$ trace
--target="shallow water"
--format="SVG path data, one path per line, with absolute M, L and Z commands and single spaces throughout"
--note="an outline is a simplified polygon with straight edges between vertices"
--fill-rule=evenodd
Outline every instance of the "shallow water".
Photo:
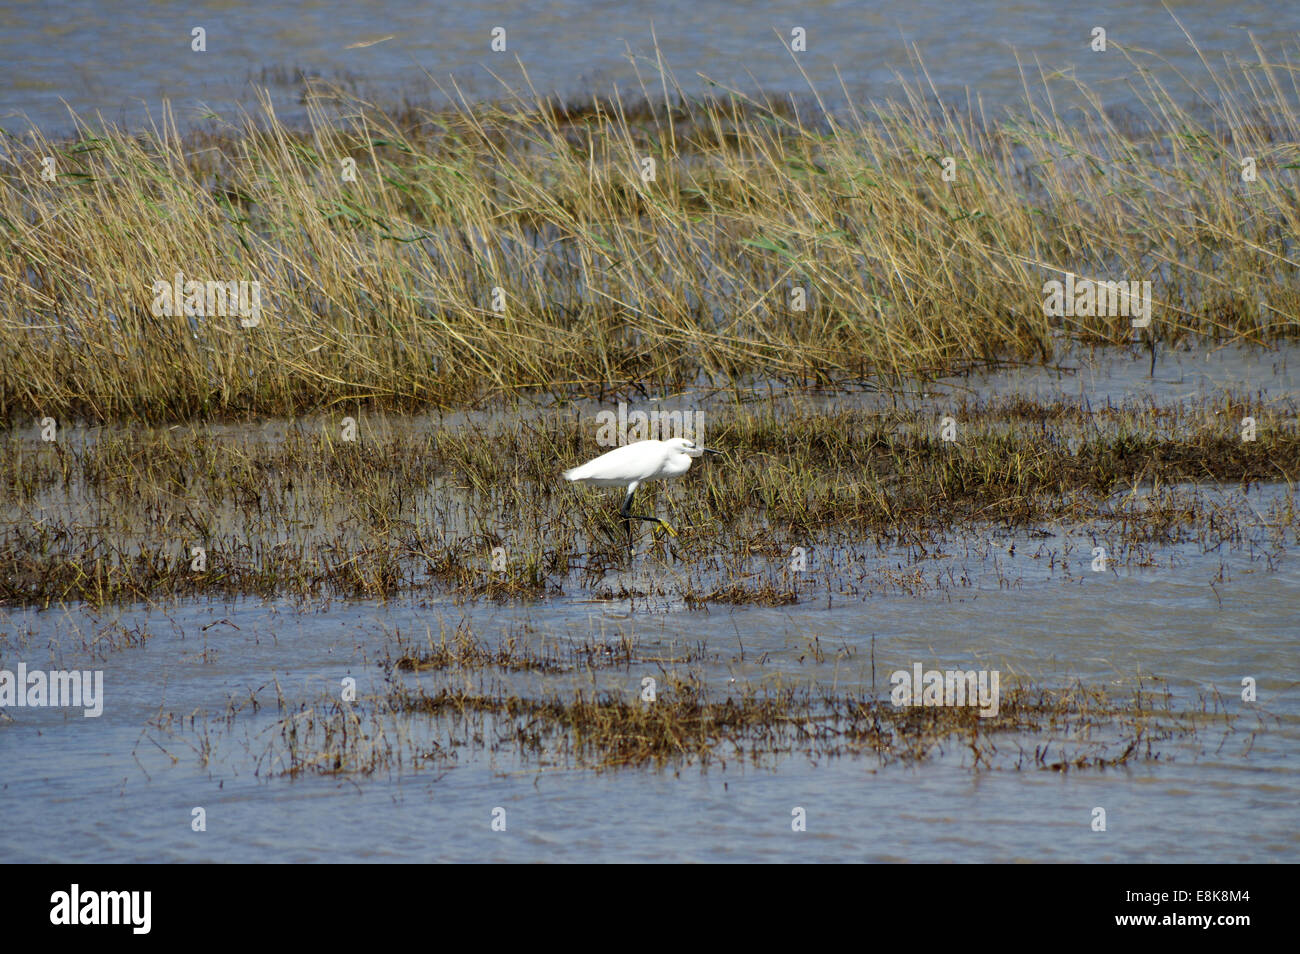
M 1052 524 L 1014 532 L 995 527 L 950 538 L 923 555 L 893 544 L 863 544 L 828 577 L 814 552 L 798 605 L 689 608 L 666 581 L 693 570 L 646 554 L 634 569 L 609 573 L 602 585 L 664 591 L 638 600 L 595 600 L 573 575 L 563 594 L 515 604 L 423 593 L 380 604 L 365 601 L 195 600 L 103 608 L 0 608 L 0 667 L 103 669 L 106 700 L 103 716 L 89 720 L 74 710 L 9 708 L 0 719 L 0 859 L 7 861 L 399 860 L 408 861 L 1296 861 L 1300 856 L 1299 700 L 1293 691 L 1300 626 L 1300 567 L 1266 525 L 1284 485 L 1198 489 L 1205 499 L 1243 514 L 1243 538 L 1142 545 L 1101 573 L 1090 570 L 1091 547 L 1114 527 Z M 888 698 L 888 673 L 913 667 L 993 670 L 1045 686 L 1168 687 L 1176 710 L 1230 711 L 1236 719 L 1203 718 L 1195 735 L 1156 740 L 1159 759 L 1063 773 L 1016 762 L 1017 745 L 1067 750 L 1090 740 L 1047 735 L 996 736 L 1001 758 L 993 769 L 976 771 L 960 742 L 918 765 L 856 757 L 778 756 L 756 766 L 726 753 L 712 765 L 593 771 L 551 754 L 524 756 L 511 745 L 467 745 L 446 761 L 406 761 L 371 775 L 287 777 L 278 696 L 291 712 L 337 698 L 341 679 L 355 677 L 359 700 L 384 691 L 386 678 L 412 686 L 458 685 L 483 691 L 611 687 L 633 695 L 646 675 L 663 678 L 667 666 L 653 662 L 548 675 L 393 672 L 382 664 L 409 646 L 464 625 L 483 639 L 565 647 L 633 640 L 641 659 L 701 652 L 697 668 L 715 699 L 749 686 L 821 684 Z M 1149 396 L 1159 404 L 1241 385 L 1279 405 L 1295 399 L 1290 353 L 1220 350 L 1165 354 L 1150 378 L 1145 355 L 1073 356 L 1094 401 Z M 951 382 L 979 393 L 1075 393 L 1075 382 L 1038 371 L 1010 371 Z M 407 716 L 392 728 L 396 740 L 438 737 L 427 716 Z M 1242 678 L 1258 680 L 1258 703 L 1241 702 Z M 794 807 L 807 811 L 807 832 L 790 831 Z M 207 832 L 191 831 L 191 810 L 206 809 Z M 491 831 L 492 811 L 506 810 L 507 831 Z M 1107 831 L 1090 828 L 1096 807 L 1106 809 Z
M 1024 89 L 1017 53 L 1033 86 L 1038 77 L 1036 62 L 1047 71 L 1073 71 L 1115 106 L 1132 100 L 1125 81 L 1133 73 L 1120 50 L 1149 50 L 1198 84 L 1210 87 L 1196 53 L 1162 3 L 1118 0 L 1061 5 L 979 0 L 954 10 L 950 4 L 928 0 L 869 9 L 842 0 L 794 9 L 772 2 L 734 4 L 705 0 L 640 3 L 446 4 L 397 0 L 348 5 L 313 3 L 285 6 L 234 1 L 190 10 L 131 0 L 111 4 L 80 0 L 57 5 L 18 4 L 0 12 L 0 125 L 15 132 L 26 127 L 22 114 L 49 132 L 70 127 L 64 101 L 81 114 L 135 123 L 168 96 L 183 123 L 252 99 L 249 83 L 271 87 L 281 119 L 302 119 L 298 71 L 352 84 L 365 95 L 392 100 L 404 95 L 416 102 L 442 99 L 433 82 L 451 92 L 450 78 L 470 98 L 500 96 L 502 88 L 491 72 L 518 87 L 517 54 L 537 91 L 579 96 L 617 85 L 626 95 L 657 84 L 654 43 L 687 93 L 703 90 L 705 77 L 750 91 L 808 93 L 802 69 L 825 100 L 837 100 L 841 82 L 861 104 L 899 97 L 895 72 L 915 76 L 908 54 L 914 47 L 936 87 L 948 102 L 981 101 L 991 109 L 1019 99 Z M 1276 63 L 1300 31 L 1300 7 L 1284 3 L 1185 0 L 1175 10 L 1180 21 L 1216 68 L 1227 58 L 1253 60 L 1252 35 Z M 796 25 L 807 30 L 807 48 L 796 64 L 784 47 Z M 1149 64 L 1185 104 L 1196 100 L 1155 60 Z M 1111 47 L 1103 54 L 1089 49 L 1093 28 L 1106 27 Z M 497 25 L 507 29 L 507 51 L 489 51 L 490 33 Z M 207 30 L 207 53 L 191 52 L 192 28 Z
M 634 570 L 608 573 L 600 586 L 654 591 L 637 600 L 599 599 L 572 574 L 562 595 L 509 604 L 419 592 L 386 602 L 191 599 L 95 609 L 83 604 L 41 610 L 0 605 L 0 668 L 95 669 L 105 674 L 104 714 L 9 706 L 0 716 L 0 861 L 1292 861 L 1300 860 L 1300 701 L 1295 692 L 1300 628 L 1300 565 L 1270 537 L 1267 514 L 1285 486 L 1200 488 L 1246 523 L 1243 540 L 1144 544 L 1102 573 L 1091 572 L 1091 547 L 1115 527 L 1053 524 L 1014 532 L 991 526 L 943 541 L 928 552 L 847 539 L 835 554 L 815 554 L 796 606 L 687 606 L 674 582 L 708 580 L 709 572 L 647 554 Z M 517 53 L 538 90 L 576 97 L 654 77 L 652 27 L 666 61 L 688 93 L 706 88 L 698 73 L 745 90 L 806 93 L 800 66 L 833 105 L 841 79 L 858 103 L 897 97 L 913 45 L 947 103 L 973 98 L 995 109 L 1021 98 L 1017 52 L 1028 69 L 1073 71 L 1114 106 L 1132 102 L 1121 46 L 1148 49 L 1203 85 L 1198 56 L 1160 2 L 1057 5 L 982 0 L 960 8 L 925 0 L 884 12 L 836 1 L 795 12 L 775 3 L 508 4 L 485 8 L 410 2 L 276 6 L 229 1 L 198 12 L 139 3 L 82 3 L 22 4 L 0 11 L 0 127 L 21 132 L 29 118 L 51 133 L 69 128 L 65 106 L 135 125 L 169 96 L 183 125 L 250 99 L 250 83 L 270 85 L 281 119 L 303 120 L 299 68 L 388 100 L 439 101 L 431 82 L 453 77 L 471 100 L 501 94 L 489 68 L 515 83 Z M 407 741 L 438 737 L 430 720 L 412 715 L 391 728 L 406 761 L 369 775 L 288 775 L 281 727 L 287 714 L 337 698 L 341 680 L 352 676 L 363 701 L 395 683 L 514 691 L 607 688 L 635 694 L 644 675 L 663 677 L 665 665 L 650 661 L 549 675 L 387 672 L 399 644 L 464 626 L 486 640 L 564 647 L 634 640 L 641 659 L 700 651 L 699 669 L 715 699 L 748 687 L 816 683 L 884 697 L 895 668 L 992 669 L 1048 686 L 1168 686 L 1178 708 L 1228 708 L 1236 720 L 1201 719 L 1195 736 L 1156 740 L 1160 759 L 1064 773 L 1017 763 L 1016 750 L 1048 743 L 1052 753 L 1112 739 L 1000 735 L 997 767 L 976 771 L 960 742 L 916 765 L 859 757 L 779 756 L 757 766 L 728 754 L 712 765 L 597 771 L 505 746 L 464 745 L 447 760 L 411 761 Z M 1086 396 L 1092 407 L 1139 397 L 1167 405 L 1234 389 L 1282 415 L 1296 413 L 1297 349 L 1160 348 L 1153 374 L 1145 351 L 1064 354 L 1062 371 L 1032 368 L 946 379 L 907 399 L 942 410 L 950 399 L 1020 393 L 1032 398 Z M 1251 57 L 1250 34 L 1279 62 L 1300 31 L 1300 6 L 1187 0 L 1176 14 L 1211 60 Z M 870 392 L 801 396 L 799 400 L 884 406 L 898 397 Z M 794 64 L 780 43 L 794 24 L 808 29 L 809 50 Z M 1113 50 L 1094 55 L 1087 42 L 1093 26 L 1108 27 Z M 756 582 L 781 578 L 780 560 L 749 567 Z M 488 53 L 489 30 L 508 28 L 509 53 Z M 191 27 L 207 28 L 208 53 L 190 52 Z M 705 408 L 734 394 L 672 396 Z M 1242 678 L 1258 680 L 1258 703 L 1240 701 Z M 791 832 L 792 808 L 807 810 L 807 832 Z M 469 513 L 449 515 L 445 530 L 468 531 Z M 507 831 L 490 829 L 495 807 L 507 810 Z M 191 830 L 193 808 L 206 810 L 207 831 Z M 1094 808 L 1106 809 L 1107 831 L 1092 831 Z M 278 441 L 286 424 L 267 422 L 264 438 Z M 418 430 L 426 418 L 392 423 Z
M 1296 860 L 1300 709 L 1291 690 L 1300 606 L 1300 576 L 1292 559 L 1271 572 L 1243 557 L 1231 561 L 1230 582 L 1211 587 L 1222 557 L 1174 547 L 1174 566 L 1046 579 L 1024 543 L 1018 557 L 1001 557 L 1016 585 L 1004 588 L 969 560 L 976 586 L 953 595 L 879 595 L 783 608 L 639 609 L 563 601 L 534 606 L 329 604 L 308 609 L 253 601 L 110 611 L 8 612 L 3 622 L 11 665 L 15 630 L 33 628 L 16 653 L 30 665 L 102 667 L 109 704 L 97 720 L 55 710 L 14 709 L 0 732 L 0 812 L 7 819 L 0 854 L 6 860 L 668 860 L 1153 861 Z M 589 640 L 634 633 L 646 646 L 701 642 L 715 658 L 707 667 L 713 685 L 775 676 L 869 685 L 872 636 L 878 677 L 918 661 L 941 668 L 979 667 L 1028 675 L 1048 685 L 1130 683 L 1135 672 L 1164 677 L 1182 702 L 1220 689 L 1232 710 L 1242 676 L 1257 677 L 1263 719 L 1247 713 L 1230 730 L 1211 724 L 1192 741 L 1162 742 L 1160 761 L 1063 774 L 1031 768 L 972 773 L 961 747 L 920 766 L 878 765 L 873 758 L 783 758 L 763 769 L 734 761 L 702 769 L 594 771 L 522 764 L 512 752 L 465 751 L 451 765 L 354 779 L 277 777 L 258 761 L 275 739 L 275 681 L 289 700 L 323 698 L 351 674 L 361 696 L 381 688 L 383 641 L 395 628 L 418 633 L 464 620 L 479 629 L 528 624 L 537 638 Z M 107 618 L 148 628 L 147 643 L 88 662 L 74 633 L 92 634 Z M 602 678 L 631 692 L 659 667 L 634 664 Z M 228 702 L 246 700 L 254 691 L 265 708 L 223 721 Z M 808 812 L 808 832 L 792 834 L 789 812 L 798 805 Z M 1108 831 L 1090 830 L 1091 811 L 1099 805 L 1107 811 Z M 207 809 L 207 832 L 190 831 L 192 807 Z M 507 832 L 488 828 L 495 807 L 507 809 Z M 825 663 L 814 664 L 808 647 L 815 637 L 827 650 Z M 590 677 L 574 674 L 559 683 L 582 687 Z M 212 746 L 206 767 L 197 758 L 206 738 Z M 752 665 L 765 652 L 778 663 Z

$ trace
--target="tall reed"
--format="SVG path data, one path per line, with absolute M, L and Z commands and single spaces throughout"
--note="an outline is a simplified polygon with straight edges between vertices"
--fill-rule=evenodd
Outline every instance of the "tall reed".
M 8 138 L 0 190 L 0 418 L 170 419 L 246 413 L 288 414 L 358 401 L 395 409 L 461 405 L 500 394 L 599 392 L 635 385 L 662 388 L 754 378 L 817 383 L 945 372 L 995 361 L 1049 361 L 1063 336 L 1118 344 L 1135 338 L 1128 316 L 1048 318 L 1042 283 L 1071 273 L 1100 280 L 1151 280 L 1155 302 L 1150 337 L 1263 341 L 1296 333 L 1300 308 L 1295 281 L 1300 120 L 1294 77 L 1258 52 L 1258 63 L 1213 69 L 1172 92 L 1146 72 L 1134 72 L 1135 107 L 1123 123 L 1082 83 L 1041 76 L 1045 96 L 1028 84 L 1020 107 L 994 121 L 976 104 L 944 109 L 920 82 L 884 106 L 814 110 L 722 89 L 690 99 L 665 74 L 662 97 L 628 102 L 616 95 L 568 106 L 540 96 L 390 113 L 340 95 L 309 99 L 306 129 L 289 128 L 265 95 L 254 112 L 184 132 L 169 107 L 145 130 L 81 120 L 71 141 Z M 157 315 L 154 286 L 181 272 L 187 281 L 259 281 L 264 312 L 252 328 L 232 316 Z M 1052 105 L 1066 91 L 1083 107 L 1068 112 Z M 1258 178 L 1242 181 L 1242 160 L 1253 156 Z

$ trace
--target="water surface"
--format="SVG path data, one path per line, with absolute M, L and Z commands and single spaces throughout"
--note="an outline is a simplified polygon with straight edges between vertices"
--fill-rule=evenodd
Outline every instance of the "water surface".
M 511 604 L 423 592 L 388 601 L 186 600 L 116 607 L 0 608 L 0 666 L 103 669 L 107 700 L 102 718 L 62 710 L 10 709 L 0 719 L 0 857 L 7 861 L 1098 861 L 1295 861 L 1300 855 L 1300 779 L 1295 770 L 1300 714 L 1294 687 L 1300 612 L 1300 567 L 1265 525 L 1284 484 L 1187 488 L 1249 516 L 1240 540 L 1147 544 L 1145 557 L 1092 573 L 1090 547 L 1115 527 L 1065 524 L 965 532 L 923 555 L 891 543 L 864 547 L 860 573 L 809 585 L 797 605 L 691 608 L 673 595 L 596 602 L 575 573 L 560 595 Z M 1004 762 L 977 772 L 960 743 L 920 764 L 882 763 L 871 757 L 779 757 L 756 767 L 732 756 L 714 764 L 594 771 L 555 757 L 524 757 L 509 747 L 465 746 L 450 761 L 407 762 L 369 775 L 286 777 L 279 726 L 286 712 L 337 698 L 342 679 L 354 677 L 360 698 L 385 691 L 387 678 L 415 685 L 457 684 L 483 691 L 528 684 L 515 674 L 388 672 L 397 637 L 418 641 L 461 626 L 486 639 L 566 646 L 634 639 L 643 658 L 700 650 L 699 670 L 716 699 L 745 686 L 816 683 L 885 697 L 888 672 L 920 662 L 928 668 L 994 669 L 1048 686 L 1107 686 L 1123 692 L 1163 679 L 1179 708 L 1229 709 L 1235 720 L 1205 719 L 1194 737 L 1157 740 L 1160 758 L 1116 768 L 1061 772 L 1011 764 L 1017 745 L 1073 746 L 1079 739 L 1001 736 Z M 1110 354 L 1105 365 L 1081 364 L 1098 399 L 1183 400 L 1200 388 L 1249 385 L 1279 403 L 1296 397 L 1287 353 L 1222 351 L 1170 353 L 1150 378 L 1145 360 Z M 637 661 L 628 667 L 548 676 L 549 686 L 566 691 L 601 687 L 634 694 L 644 675 L 663 677 L 663 666 Z M 973 390 L 1051 394 L 1045 373 L 1016 371 L 960 381 Z M 691 569 L 645 559 L 603 581 L 614 589 L 659 583 Z M 422 738 L 429 720 L 413 715 L 397 731 Z M 1243 677 L 1258 681 L 1258 703 L 1239 700 Z M 794 807 L 807 811 L 808 831 L 790 831 Z M 207 832 L 190 830 L 194 807 L 206 809 Z M 1108 831 L 1090 828 L 1096 807 L 1106 809 Z M 498 806 L 508 813 L 505 833 L 489 827 Z

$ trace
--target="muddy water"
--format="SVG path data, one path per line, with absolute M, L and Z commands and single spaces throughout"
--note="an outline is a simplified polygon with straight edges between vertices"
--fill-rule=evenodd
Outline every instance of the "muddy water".
M 1300 634 L 1300 566 L 1263 525 L 1287 488 L 1269 484 L 1199 491 L 1245 517 L 1240 543 L 1146 544 L 1141 555 L 1093 573 L 1091 547 L 1115 528 L 1056 524 L 1015 533 L 990 526 L 920 554 L 888 545 L 859 548 L 860 569 L 819 581 L 797 605 L 690 608 L 676 595 L 597 601 L 574 574 L 559 594 L 531 603 L 498 603 L 422 593 L 388 602 L 185 601 L 95 609 L 78 605 L 44 611 L 0 606 L 0 667 L 102 669 L 106 692 L 103 716 L 85 719 L 78 710 L 8 708 L 0 719 L 0 854 L 4 861 L 506 860 L 1295 861 L 1300 855 L 1299 701 L 1294 691 Z M 1154 740 L 1159 757 L 1109 769 L 1051 771 L 1017 754 L 1114 743 L 1104 730 L 1085 740 L 1050 733 L 1000 736 L 997 766 L 973 772 L 970 753 L 956 742 L 919 764 L 793 755 L 754 765 L 728 752 L 709 767 L 591 771 L 550 753 L 524 755 L 511 745 L 468 744 L 442 759 L 412 759 L 440 736 L 427 716 L 401 716 L 385 730 L 404 759 L 370 774 L 287 776 L 282 722 L 289 713 L 337 699 L 342 679 L 353 677 L 361 700 L 385 693 L 390 680 L 412 686 L 458 685 L 483 692 L 607 688 L 634 694 L 647 674 L 662 679 L 670 666 L 652 660 L 686 654 L 717 699 L 748 686 L 820 684 L 887 698 L 889 672 L 913 667 L 993 670 L 1048 686 L 1167 687 L 1177 709 L 1207 710 L 1195 734 Z M 1294 352 L 1218 350 L 1164 354 L 1151 378 L 1145 356 L 1074 357 L 1072 375 L 1013 371 L 944 385 L 977 393 L 1076 393 L 1081 377 L 1094 401 L 1147 395 L 1165 402 L 1228 386 L 1261 390 L 1278 407 L 1295 398 Z M 626 666 L 552 674 L 394 672 L 385 664 L 409 645 L 460 627 L 484 639 L 560 648 L 632 640 L 637 660 Z M 647 559 L 602 581 L 613 589 L 652 589 L 683 569 Z M 1257 681 L 1258 703 L 1240 701 L 1246 676 Z M 790 831 L 794 807 L 807 811 L 807 832 Z M 190 829 L 195 807 L 206 810 L 207 831 Z M 495 808 L 506 809 L 506 832 L 490 829 Z M 1097 807 L 1106 811 L 1107 831 L 1091 830 Z

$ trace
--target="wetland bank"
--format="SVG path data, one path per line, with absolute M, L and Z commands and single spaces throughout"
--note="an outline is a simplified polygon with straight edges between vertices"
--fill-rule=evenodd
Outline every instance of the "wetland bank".
M 60 708 L 6 707 L 0 715 L 4 817 L 54 834 L 40 848 L 5 842 L 10 859 L 316 860 L 339 852 L 368 859 L 1224 860 L 1294 860 L 1298 707 L 1294 695 L 1300 422 L 1296 405 L 1296 92 L 1262 61 L 1212 74 L 1221 96 L 1194 107 L 1161 86 L 1138 88 L 1146 113 L 1121 122 L 1097 101 L 1066 121 L 1031 96 L 1011 120 L 934 108 L 919 88 L 890 105 L 841 114 L 729 90 L 569 102 L 540 98 L 388 112 L 318 87 L 302 128 L 277 123 L 271 109 L 182 131 L 169 114 L 145 132 L 88 124 L 69 142 L 11 140 L 0 195 L 0 371 L 0 667 L 102 672 L 103 712 L 91 730 Z M 679 536 L 639 533 L 629 555 L 615 493 L 569 486 L 559 477 L 637 416 L 706 425 L 716 463 L 638 492 Z M 1043 308 L 1044 283 L 1066 276 L 1151 283 L 1150 318 Z M 152 309 L 154 283 L 177 276 L 260 284 L 257 320 L 185 308 Z M 900 706 L 890 699 L 893 673 L 942 672 L 998 692 L 997 704 Z M 1235 154 L 1249 140 L 1264 171 L 1244 188 Z M 40 179 L 45 154 L 57 154 L 62 180 Z

